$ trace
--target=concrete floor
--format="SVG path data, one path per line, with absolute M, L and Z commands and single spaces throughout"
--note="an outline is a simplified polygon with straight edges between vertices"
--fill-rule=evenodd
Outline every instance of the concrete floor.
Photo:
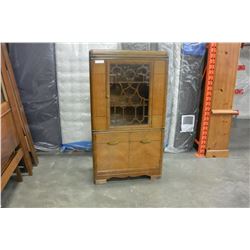
M 229 158 L 205 159 L 199 159 L 194 157 L 194 152 L 183 153 L 179 154 L 164 154 L 164 160 L 163 175 L 161 179 L 154 181 L 144 178 L 131 179 L 127 180 L 111 181 L 104 185 L 94 185 L 92 181 L 92 160 L 90 154 L 80 155 L 43 155 L 39 157 L 40 162 L 39 166 L 34 168 L 34 176 L 24 176 L 23 183 L 16 183 L 12 177 L 2 194 L 2 207 L 250 207 L 249 173 L 250 163 L 250 125 L 249 120 L 234 120 L 232 132 Z

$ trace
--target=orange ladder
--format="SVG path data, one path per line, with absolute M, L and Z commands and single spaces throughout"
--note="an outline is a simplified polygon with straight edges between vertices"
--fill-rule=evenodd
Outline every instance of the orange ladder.
M 214 78 L 215 74 L 216 54 L 216 50 L 217 44 L 215 43 L 209 43 L 208 48 L 208 53 L 206 69 L 205 68 L 204 74 L 206 74 L 205 84 L 204 95 L 202 112 L 201 119 L 201 123 L 199 139 L 196 139 L 195 142 L 198 146 L 198 149 L 196 155 L 198 157 L 205 157 L 206 143 L 207 145 L 208 128 L 211 111 L 212 95 Z

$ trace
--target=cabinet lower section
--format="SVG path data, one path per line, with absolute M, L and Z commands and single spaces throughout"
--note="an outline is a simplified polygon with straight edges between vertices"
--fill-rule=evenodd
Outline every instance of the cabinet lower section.
M 152 129 L 150 130 L 144 130 L 129 132 L 101 132 L 93 133 L 93 143 L 94 175 L 94 179 L 95 183 L 104 183 L 108 179 L 115 177 L 119 178 L 140 176 L 145 175 L 153 177 L 159 177 L 161 174 L 163 146 L 163 129 Z

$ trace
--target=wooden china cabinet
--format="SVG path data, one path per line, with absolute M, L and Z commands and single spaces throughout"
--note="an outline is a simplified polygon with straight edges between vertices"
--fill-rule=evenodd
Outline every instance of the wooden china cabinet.
M 94 181 L 97 184 L 105 183 L 109 179 L 113 177 L 129 177 L 146 175 L 152 178 L 161 177 L 165 118 L 168 58 L 166 52 L 155 51 L 91 50 L 90 55 L 91 100 L 92 133 L 93 149 Z

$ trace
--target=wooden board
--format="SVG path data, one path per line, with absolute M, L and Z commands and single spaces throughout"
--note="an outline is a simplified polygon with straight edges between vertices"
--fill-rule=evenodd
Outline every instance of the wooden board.
M 215 71 L 215 77 L 213 85 L 212 100 L 212 110 L 209 122 L 209 126 L 207 143 L 206 150 L 206 157 L 226 157 L 228 154 L 228 149 L 230 137 L 230 132 L 232 116 L 234 113 L 232 110 L 234 91 L 236 80 L 236 76 L 239 56 L 240 48 L 240 43 L 218 43 L 217 46 L 216 62 Z
M 212 102 L 212 109 L 232 109 L 232 107 L 236 78 L 238 64 L 240 48 L 240 43 L 218 43 L 217 46 L 216 64 L 215 73 L 215 78 L 213 87 Z

